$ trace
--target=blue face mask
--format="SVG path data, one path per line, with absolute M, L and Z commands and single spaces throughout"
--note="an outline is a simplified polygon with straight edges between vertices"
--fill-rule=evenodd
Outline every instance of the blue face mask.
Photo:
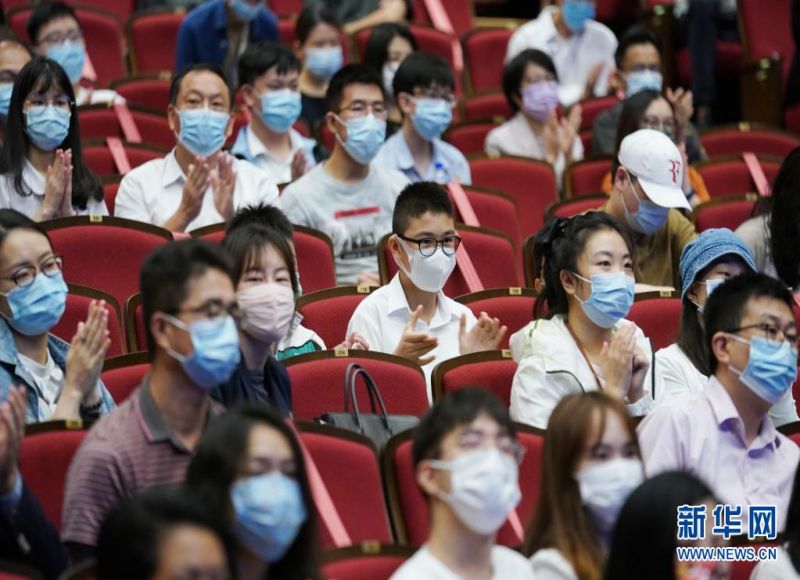
M 376 154 L 385 140 L 386 128 L 386 121 L 375 117 L 371 114 L 363 117 L 350 119 L 346 122 L 337 116 L 337 120 L 345 125 L 347 129 L 347 137 L 344 142 L 336 132 L 336 139 L 353 159 L 359 163 L 365 165 L 369 164 Z
M 662 89 L 663 81 L 662 75 L 659 71 L 645 70 L 631 72 L 625 76 L 626 84 L 626 98 L 645 90 L 652 90 L 660 93 Z
M 336 72 L 342 68 L 343 62 L 343 54 L 341 46 L 328 48 L 312 48 L 306 49 L 305 65 L 309 72 L 316 77 L 326 81 L 330 80 Z
M 419 98 L 415 100 L 415 112 L 412 118 L 412 122 L 416 130 L 421 137 L 427 141 L 437 138 L 445 131 L 452 121 L 452 109 L 445 99 Z
M 200 320 L 187 324 L 173 316 L 167 315 L 172 324 L 190 333 L 194 352 L 188 355 L 182 355 L 172 350 L 167 351 L 170 355 L 181 363 L 185 372 L 199 389 L 207 391 L 218 385 L 227 382 L 239 364 L 240 358 L 238 331 L 233 317 L 227 315 L 211 319 Z
M 586 22 L 595 19 L 596 13 L 595 1 L 591 0 L 565 0 L 561 8 L 561 13 L 564 23 L 571 32 L 575 34 L 581 34 L 585 28 Z
M 66 41 L 58 45 L 53 46 L 47 50 L 47 57 L 58 63 L 64 70 L 73 85 L 80 80 L 84 68 L 86 57 L 85 46 L 83 42 L 78 42 Z
M 11 313 L 11 317 L 8 321 L 11 327 L 21 334 L 28 336 L 38 336 L 47 332 L 57 324 L 64 312 L 68 290 L 60 271 L 53 276 L 37 273 L 32 284 L 24 287 L 18 287 L 5 294 Z
M 249 477 L 248 479 L 234 483 L 231 489 L 231 499 L 235 517 L 234 532 L 238 540 L 254 553 L 268 562 L 276 562 L 284 556 L 296 538 L 307 517 L 307 513 L 298 481 L 279 472 Z
M 220 150 L 224 144 L 226 138 L 225 131 L 230 120 L 230 114 L 203 108 L 201 109 L 185 109 L 178 111 L 180 124 L 179 140 L 190 152 L 199 157 L 207 157 Z
M 633 303 L 634 298 L 635 280 L 621 271 L 607 274 L 593 274 L 589 280 L 575 273 L 578 278 L 591 284 L 591 293 L 588 299 L 584 301 L 576 296 L 581 305 L 584 312 L 594 324 L 602 328 L 611 328 L 628 314 Z
M 716 288 L 726 281 L 726 278 L 719 277 L 721 278 L 713 278 L 701 283 L 706 284 L 706 302 Z M 704 305 L 701 305 L 693 302 L 697 308 L 699 313 L 703 313 L 704 309 Z
M 252 4 L 243 0 L 232 0 L 228 3 L 233 12 L 238 19 L 243 22 L 252 22 L 257 16 L 264 3 L 263 1 Z
M 728 334 L 731 339 L 750 345 L 749 359 L 745 369 L 741 371 L 729 365 L 729 369 L 738 376 L 742 383 L 749 387 L 754 393 L 764 400 L 773 405 L 778 402 L 795 381 L 797 373 L 797 351 L 791 347 L 789 342 L 785 341 L 779 343 L 767 340 L 763 337 L 754 336 L 749 340 L 734 334 Z
M 26 125 L 25 130 L 27 135 L 38 149 L 45 151 L 55 150 L 68 136 L 71 112 L 67 110 L 51 105 L 30 107 L 26 114 Z
M 287 132 L 299 117 L 302 109 L 301 98 L 299 92 L 286 89 L 282 90 L 265 92 L 261 96 L 261 117 L 266 126 L 274 132 L 282 134 Z
M 629 177 L 629 182 L 638 200 L 639 208 L 635 214 L 630 214 L 623 196 L 622 204 L 625 217 L 628 224 L 632 229 L 645 235 L 653 235 L 663 227 L 668 218 L 669 208 L 665 208 L 657 205 L 651 201 L 639 199 L 632 182 Z
M 11 97 L 13 90 L 13 83 L 7 83 L 3 84 L 0 84 L 0 117 L 4 118 L 4 119 L 8 117 L 9 108 Z

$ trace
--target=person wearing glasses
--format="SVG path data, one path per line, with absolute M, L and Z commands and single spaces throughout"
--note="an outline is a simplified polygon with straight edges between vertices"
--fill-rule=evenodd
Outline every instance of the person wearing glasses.
M 770 410 L 792 387 L 797 375 L 798 331 L 793 311 L 794 297 L 783 283 L 763 274 L 750 272 L 731 278 L 717 287 L 706 302 L 703 311 L 704 328 L 712 375 L 701 392 L 656 407 L 637 428 L 647 476 L 674 470 L 687 471 L 703 480 L 714 490 L 722 503 L 742 507 L 742 533 L 748 533 L 750 506 L 776 506 L 776 531 L 783 532 L 795 474 L 800 458 L 798 446 L 778 431 L 769 415 Z
M 411 182 L 432 181 L 443 184 L 454 180 L 466 185 L 471 183 L 470 169 L 465 157 L 458 149 L 440 138 L 452 121 L 452 111 L 456 104 L 454 95 L 455 83 L 453 72 L 449 64 L 440 56 L 422 52 L 414 52 L 402 61 L 393 78 L 394 101 L 402 114 L 403 119 L 401 128 L 384 143 L 374 160 L 376 165 L 401 171 Z
M 84 162 L 81 152 L 80 130 L 72 86 L 63 69 L 54 61 L 45 57 L 36 57 L 23 67 L 15 83 L 10 102 L 2 151 L 0 151 L 0 208 L 14 209 L 37 221 L 41 221 L 80 214 L 109 215 L 104 201 L 102 183 Z
M 62 535 L 73 563 L 93 557 L 100 527 L 105 517 L 116 504 L 144 488 L 155 485 L 180 483 L 199 440 L 212 417 L 222 411 L 222 407 L 212 401 L 209 391 L 227 382 L 238 367 L 241 359 L 237 322 L 240 318 L 234 286 L 232 266 L 221 248 L 201 240 L 184 240 L 163 245 L 151 253 L 143 264 L 140 275 L 142 302 L 147 339 L 150 369 L 139 387 L 114 411 L 94 424 L 74 456 L 67 475 L 64 500 Z
M 430 532 L 424 545 L 391 576 L 391 580 L 474 578 L 488 578 L 508 580 L 529 580 L 535 578 L 530 563 L 516 551 L 496 544 L 497 533 L 521 499 L 518 471 L 525 452 L 517 437 L 517 430 L 500 399 L 484 388 L 466 388 L 450 393 L 428 411 L 414 431 L 412 451 L 416 480 L 427 499 L 430 512 Z
M 348 323 L 347 336 L 355 332 L 362 335 L 373 351 L 394 353 L 422 366 L 429 385 L 433 367 L 444 360 L 469 353 L 497 349 L 508 329 L 496 318 L 492 318 L 483 311 L 477 319 L 469 308 L 446 296 L 442 291 L 447 280 L 456 266 L 456 252 L 462 240 L 456 233 L 452 205 L 444 188 L 433 182 L 419 182 L 407 186 L 397 199 L 392 218 L 393 235 L 389 239 L 388 246 L 399 271 L 388 284 L 371 293 L 357 307 Z
M 377 251 L 379 239 L 391 231 L 392 213 L 397 195 L 409 181 L 402 173 L 376 166 L 372 162 L 385 138 L 387 108 L 381 77 L 363 64 L 350 64 L 338 71 L 330 81 L 326 94 L 327 112 L 325 118 L 328 130 L 335 136 L 335 144 L 330 158 L 287 186 L 280 199 L 280 207 L 292 223 L 320 230 L 330 236 L 334 245 L 338 284 L 379 285 Z

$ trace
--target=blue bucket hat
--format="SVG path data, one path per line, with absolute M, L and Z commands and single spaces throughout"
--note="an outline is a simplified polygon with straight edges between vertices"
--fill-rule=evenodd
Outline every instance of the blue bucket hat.
M 704 231 L 694 240 L 686 245 L 681 255 L 679 267 L 682 284 L 681 298 L 683 299 L 689 289 L 696 280 L 698 274 L 715 261 L 724 256 L 728 255 L 740 257 L 752 271 L 758 271 L 749 249 L 744 242 L 729 229 L 725 228 L 715 228 Z

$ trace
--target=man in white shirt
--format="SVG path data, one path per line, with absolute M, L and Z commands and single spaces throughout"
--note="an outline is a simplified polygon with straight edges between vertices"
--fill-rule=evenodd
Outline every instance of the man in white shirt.
M 221 150 L 232 129 L 232 93 L 218 67 L 202 64 L 188 67 L 173 79 L 168 110 L 169 124 L 178 137 L 176 148 L 165 157 L 145 163 L 126 174 L 120 185 L 115 206 L 115 216 L 154 224 L 175 232 L 186 232 L 230 219 L 237 208 L 261 202 L 274 204 L 278 196 L 277 187 L 267 174 L 249 163 L 239 161 Z
M 327 112 L 324 122 L 337 139 L 331 156 L 325 163 L 318 165 L 285 189 L 280 201 L 281 208 L 293 224 L 303 225 L 323 231 L 333 239 L 336 260 L 337 280 L 340 284 L 379 285 L 377 254 L 377 245 L 382 236 L 391 231 L 391 217 L 397 195 L 409 180 L 399 172 L 370 165 L 385 138 L 387 111 L 382 79 L 364 65 L 352 64 L 344 67 L 332 77 L 326 93 Z
M 558 73 L 559 83 L 559 99 L 563 106 L 570 106 L 584 98 L 607 94 L 609 74 L 614 70 L 614 56 L 617 44 L 616 37 L 608 27 L 595 20 L 595 0 L 556 0 L 555 5 L 543 9 L 537 18 L 518 28 L 511 37 L 507 50 L 506 61 L 510 60 L 525 49 L 534 48 L 542 50 L 553 59 Z
M 429 501 L 431 528 L 426 544 L 391 576 L 391 580 L 457 580 L 463 578 L 489 578 L 499 580 L 527 580 L 535 578 L 529 560 L 509 548 L 495 545 L 497 532 L 521 499 L 517 468 L 524 454 L 505 406 L 489 390 L 470 388 L 453 392 L 435 405 L 423 418 L 415 431 L 413 443 L 413 457 L 417 482 Z
M 394 234 L 388 242 L 399 271 L 389 284 L 378 289 L 362 301 L 354 312 L 348 325 L 347 335 L 356 332 L 362 335 L 373 351 L 388 352 L 404 357 L 422 366 L 429 384 L 433 367 L 444 360 L 460 355 L 497 348 L 508 328 L 483 312 L 477 320 L 469 308 L 444 295 L 442 289 L 456 265 L 456 253 L 461 241 L 455 230 L 452 205 L 445 191 L 440 185 L 430 182 L 419 182 L 406 187 L 397 199 L 394 210 L 392 224 Z

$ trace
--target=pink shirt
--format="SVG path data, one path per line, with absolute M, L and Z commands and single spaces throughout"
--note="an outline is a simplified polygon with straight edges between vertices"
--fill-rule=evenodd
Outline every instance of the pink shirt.
M 732 400 L 720 382 L 712 375 L 702 392 L 690 396 L 678 398 L 655 408 L 638 427 L 637 432 L 648 478 L 663 471 L 677 470 L 688 471 L 709 485 L 721 503 L 743 506 L 743 532 L 747 531 L 747 505 L 777 505 L 777 530 L 783 531 L 796 469 L 800 460 L 800 449 L 789 439 L 777 431 L 769 416 L 765 415 L 759 434 L 748 448 L 744 441 L 743 426 Z

